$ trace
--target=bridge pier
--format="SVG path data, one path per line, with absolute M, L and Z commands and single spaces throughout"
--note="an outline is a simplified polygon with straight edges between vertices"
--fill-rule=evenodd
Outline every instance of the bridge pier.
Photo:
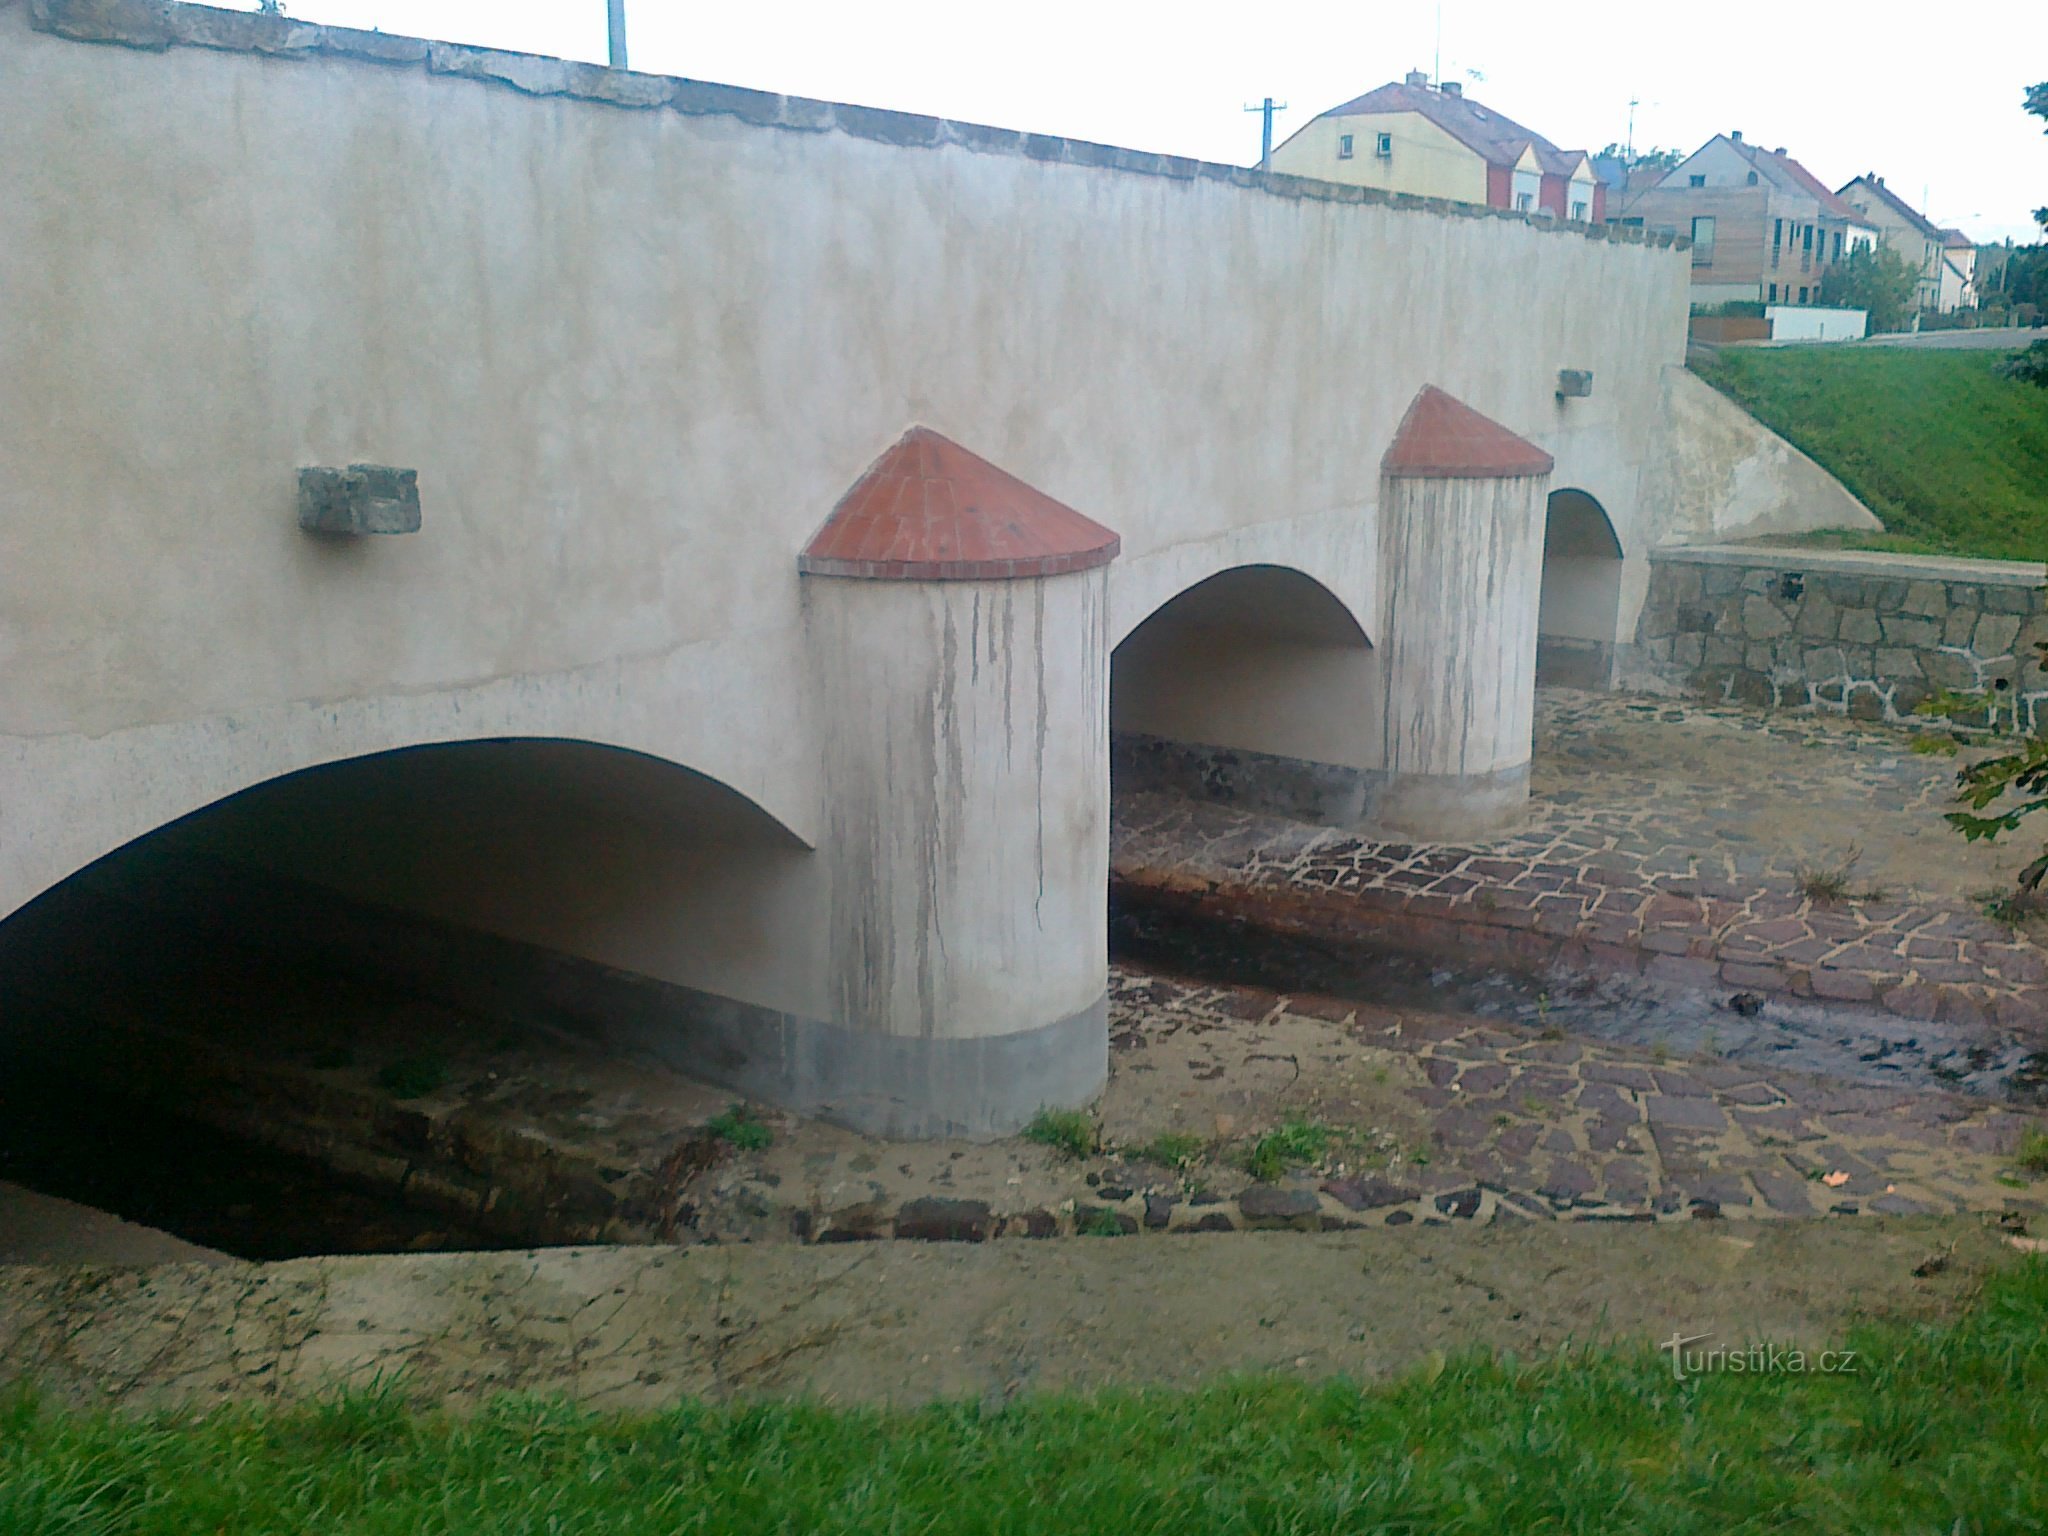
M 1017 1129 L 1041 1107 L 1079 1105 L 1099 1091 L 1107 1072 L 1105 900 L 1108 844 L 1107 568 L 1117 537 L 927 429 L 914 429 L 855 485 L 802 557 L 806 618 L 825 733 L 827 982 L 834 1017 L 808 1044 L 806 1099 L 840 1122 L 891 1135 L 991 1134 Z
M 1383 616 L 1385 778 L 1371 815 L 1375 825 L 1416 838 L 1448 840 L 1484 832 L 1512 820 L 1527 802 L 1532 739 L 1537 620 L 1550 455 L 1432 386 L 1416 396 L 1383 461 L 1380 540 Z

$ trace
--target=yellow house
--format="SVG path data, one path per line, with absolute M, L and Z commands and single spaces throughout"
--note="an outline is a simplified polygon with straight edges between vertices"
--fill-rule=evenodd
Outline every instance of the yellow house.
M 1387 84 L 1313 119 L 1272 152 L 1271 170 L 1322 180 L 1555 216 L 1584 223 L 1604 219 L 1604 192 L 1584 151 L 1563 151 L 1537 133 L 1465 96 L 1456 82 L 1432 87 L 1423 72 L 1411 71 L 1403 82 Z

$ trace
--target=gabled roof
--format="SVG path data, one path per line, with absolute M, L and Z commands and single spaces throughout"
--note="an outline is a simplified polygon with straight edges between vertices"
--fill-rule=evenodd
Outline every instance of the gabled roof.
M 998 580 L 1055 575 L 1104 565 L 1119 552 L 1119 536 L 928 428 L 913 427 L 854 483 L 798 559 L 803 574 L 889 580 Z
M 1866 174 L 1847 183 L 1843 189 L 1860 184 L 1927 239 L 1941 240 L 1943 232 L 1891 190 L 1874 174 Z
M 1544 173 L 1569 177 L 1585 155 L 1583 151 L 1563 151 L 1540 134 L 1460 94 L 1448 94 L 1438 89 L 1395 82 L 1387 84 L 1319 115 L 1326 118 L 1399 113 L 1417 113 L 1473 150 L 1491 165 L 1512 168 L 1530 146 Z
M 1436 387 L 1426 384 L 1412 402 L 1382 460 L 1382 475 L 1400 478 L 1499 478 L 1548 475 L 1555 463 L 1550 454 Z
M 1968 250 L 1975 249 L 1974 243 L 1958 229 L 1947 228 L 1940 231 L 1944 247 L 1951 250 Z
M 1723 136 L 1730 147 L 1746 159 L 1778 187 L 1813 197 L 1824 215 L 1861 226 L 1875 228 L 1868 219 L 1850 206 L 1798 161 L 1780 151 L 1766 150 L 1756 145 Z

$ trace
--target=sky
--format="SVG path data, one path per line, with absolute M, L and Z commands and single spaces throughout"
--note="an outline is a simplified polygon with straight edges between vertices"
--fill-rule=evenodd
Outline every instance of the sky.
M 1305 0 L 1253 8 L 1135 0 L 754 0 L 627 0 L 630 63 L 638 69 L 1247 165 L 1259 156 L 1259 115 L 1242 110 L 1269 95 L 1288 106 L 1276 119 L 1276 141 L 1329 108 L 1417 67 L 1465 84 L 1467 94 L 1568 148 L 1599 149 L 1632 133 L 1637 147 L 1695 148 L 1714 133 L 1737 129 L 1765 148 L 1783 146 L 1831 187 L 1876 170 L 1894 191 L 1981 243 L 2040 238 L 2030 210 L 2048 203 L 2048 134 L 2020 108 L 2025 86 L 2048 78 L 2048 0 L 1977 0 L 1950 8 L 1913 0 L 1721 0 L 1703 7 L 1664 0 L 1443 0 L 1409 0 Z M 288 14 L 310 20 L 601 62 L 606 56 L 605 0 L 286 0 Z

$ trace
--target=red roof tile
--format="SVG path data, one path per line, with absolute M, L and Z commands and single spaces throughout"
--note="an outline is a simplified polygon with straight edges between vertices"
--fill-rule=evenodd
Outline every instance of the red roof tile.
M 1555 462 L 1550 454 L 1434 386 L 1426 384 L 1409 407 L 1382 462 L 1382 473 L 1388 476 L 1442 478 L 1498 478 L 1548 475 Z
M 913 427 L 854 483 L 798 559 L 804 574 L 899 580 L 995 580 L 1049 576 L 1104 565 L 1119 552 L 1119 536 L 926 427 Z

